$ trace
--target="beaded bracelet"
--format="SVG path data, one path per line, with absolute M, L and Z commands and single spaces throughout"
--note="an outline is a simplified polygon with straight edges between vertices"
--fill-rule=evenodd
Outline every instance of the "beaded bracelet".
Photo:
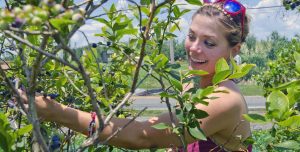
M 92 119 L 90 123 L 89 122 L 88 133 L 88 137 L 92 136 L 95 132 L 96 130 L 96 126 L 95 122 L 96 114 L 95 112 L 91 112 L 91 117 Z

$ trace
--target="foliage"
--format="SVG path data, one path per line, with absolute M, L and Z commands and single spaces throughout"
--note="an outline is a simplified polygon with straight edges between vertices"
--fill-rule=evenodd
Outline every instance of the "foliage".
M 269 133 L 265 135 L 258 138 L 263 138 L 266 140 L 264 146 L 260 146 L 260 151 L 265 151 L 263 150 L 272 151 L 286 150 L 293 151 L 299 151 L 300 147 L 300 124 L 299 100 L 300 94 L 300 76 L 299 78 L 300 70 L 299 71 L 300 66 L 299 62 L 300 56 L 300 46 L 299 39 L 293 39 L 290 46 L 279 51 L 277 55 L 277 59 L 269 64 L 269 70 L 264 73 L 260 78 L 266 92 L 267 100 L 266 104 L 266 108 L 267 112 L 263 115 L 255 114 L 249 114 L 244 117 L 249 121 L 256 123 L 272 123 L 273 125 L 271 129 L 266 131 Z
M 32 124 L 33 132 L 28 138 L 33 139 L 30 146 L 24 145 L 20 147 L 28 151 L 52 151 L 59 150 L 73 151 L 77 150 L 82 151 L 88 148 L 92 151 L 110 150 L 115 147 L 94 144 L 102 130 L 112 117 L 125 117 L 131 114 L 125 113 L 122 109 L 138 87 L 148 77 L 152 77 L 159 82 L 164 92 L 161 95 L 162 100 L 166 102 L 171 114 L 172 109 L 168 104 L 169 97 L 177 100 L 179 106 L 174 109 L 179 122 L 178 126 L 174 125 L 158 124 L 153 127 L 160 129 L 169 128 L 182 139 L 182 144 L 186 147 L 184 136 L 185 130 L 194 137 L 198 139 L 206 139 L 198 121 L 208 116 L 206 112 L 196 108 L 194 103 L 207 105 L 206 99 L 209 99 L 209 95 L 215 92 L 217 85 L 225 80 L 239 78 L 245 76 L 254 65 L 247 64 L 237 65 L 231 60 L 231 68 L 224 58 L 219 60 L 216 66 L 216 73 L 213 79 L 213 85 L 206 88 L 194 88 L 185 92 L 183 85 L 194 82 L 199 82 L 199 76 L 206 74 L 205 71 L 186 71 L 178 73 L 174 69 L 179 67 L 168 63 L 168 58 L 163 53 L 164 41 L 177 37 L 172 32 L 179 29 L 179 19 L 190 10 L 180 8 L 173 0 L 157 1 L 144 0 L 137 2 L 129 0 L 130 4 L 126 10 L 118 10 L 114 3 L 109 3 L 105 0 L 99 1 L 85 1 L 81 3 L 72 0 L 68 1 L 62 0 L 22 0 L 8 2 L 5 8 L 1 9 L 0 22 L 0 31 L 3 36 L 0 43 L 5 45 L 1 49 L 1 53 L 8 52 L 14 52 L 12 59 L 8 64 L 8 68 L 0 68 L 1 80 L 1 98 L 0 109 L 11 117 L 18 107 L 23 115 L 13 119 L 17 119 L 20 138 L 27 138 L 23 135 L 32 129 L 28 127 L 22 128 L 27 123 Z M 96 111 L 100 124 L 96 134 L 86 140 L 72 131 L 63 129 L 54 122 L 46 122 L 40 123 L 34 103 L 36 93 L 40 93 L 45 97 L 49 97 L 61 103 L 86 111 Z M 81 41 L 87 41 L 88 47 L 75 49 L 70 47 L 70 38 L 90 19 L 104 26 L 94 35 L 100 37 L 104 40 L 94 44 L 90 44 L 85 33 L 81 32 L 84 37 Z M 0 139 L 6 142 L 1 142 L 2 149 L 9 151 L 17 146 L 16 140 L 18 136 L 12 133 L 5 115 L 1 132 L 6 134 Z M 29 106 L 28 113 L 16 89 L 23 89 L 27 94 Z M 104 63 L 101 59 L 101 54 L 104 50 L 112 52 L 109 63 Z M 139 79 L 140 68 L 148 72 L 144 78 Z M 187 0 L 189 4 L 202 5 L 199 0 Z M 76 138 L 83 145 L 70 146 L 76 142 Z M 18 105 L 10 100 L 13 94 Z M 104 121 L 100 118 L 102 114 L 107 116 Z M 104 14 L 95 15 L 97 9 Z M 285 112 L 280 110 L 279 115 Z M 170 32 L 166 30 L 170 27 Z

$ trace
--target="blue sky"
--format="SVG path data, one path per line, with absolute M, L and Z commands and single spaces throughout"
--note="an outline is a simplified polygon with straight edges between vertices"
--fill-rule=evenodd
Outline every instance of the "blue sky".
M 281 34 L 289 38 L 293 37 L 296 33 L 300 34 L 300 13 L 297 13 L 297 11 L 286 11 L 283 7 L 279 7 L 262 9 L 252 9 L 254 8 L 258 8 L 272 6 L 278 6 L 282 5 L 280 0 L 238 0 L 247 7 L 247 14 L 251 16 L 250 33 L 254 35 L 259 39 L 265 39 L 269 36 L 272 31 L 277 31 Z M 94 33 L 99 33 L 100 29 L 103 26 L 94 21 L 90 21 L 85 25 L 80 30 L 85 32 L 88 37 L 90 42 L 102 41 L 98 38 L 93 36 Z M 181 20 L 181 26 L 183 30 L 180 32 L 175 32 L 181 40 L 185 37 L 187 28 L 190 23 L 192 12 L 183 17 Z M 72 45 L 81 46 L 87 44 L 82 41 L 83 37 L 80 33 L 76 33 L 72 39 Z M 108 5 L 114 3 L 118 6 L 122 4 L 126 3 L 126 0 L 109 0 Z M 184 6 L 190 9 L 190 8 L 197 9 L 197 7 L 188 5 Z M 184 0 L 176 0 L 177 3 L 184 3 Z M 2 0 L 0 2 L 1 7 L 5 6 Z M 82 0 L 75 0 L 78 1 L 84 1 Z

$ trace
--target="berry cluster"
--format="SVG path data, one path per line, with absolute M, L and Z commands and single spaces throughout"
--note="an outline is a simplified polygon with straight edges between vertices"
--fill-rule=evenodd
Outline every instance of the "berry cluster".
M 54 0 L 43 0 L 39 6 L 28 5 L 24 5 L 21 9 L 21 7 L 16 7 L 11 10 L 6 9 L 2 9 L 0 12 L 0 30 L 2 29 L 6 29 L 10 26 L 16 28 L 22 28 L 22 26 L 27 25 L 39 26 L 40 27 L 46 23 L 50 19 L 62 19 L 71 20 L 75 22 L 73 23 L 82 23 L 85 21 L 84 17 L 86 12 L 85 10 L 81 8 L 77 9 L 72 9 L 64 8 L 61 4 L 57 4 Z
M 297 1 L 293 0 L 284 0 L 284 5 L 289 6 L 288 10 L 289 8 L 293 10 L 299 6 L 300 5 L 300 1 L 298 0 Z

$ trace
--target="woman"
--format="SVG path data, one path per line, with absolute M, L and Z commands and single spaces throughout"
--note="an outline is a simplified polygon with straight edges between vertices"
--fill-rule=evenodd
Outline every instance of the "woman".
M 215 65 L 218 59 L 223 58 L 227 59 L 238 54 L 243 43 L 249 31 L 248 19 L 245 13 L 245 8 L 239 3 L 233 0 L 205 0 L 205 5 L 198 10 L 193 16 L 188 35 L 185 42 L 185 48 L 188 54 L 189 68 L 195 70 L 200 69 L 209 72 L 210 74 L 202 78 L 200 84 L 201 87 L 206 87 L 212 84 L 212 78 L 214 74 Z M 221 83 L 217 88 L 221 90 L 226 90 L 230 93 L 215 93 L 211 96 L 216 96 L 220 98 L 214 99 L 207 107 L 199 103 L 196 107 L 205 111 L 209 114 L 209 117 L 201 120 L 201 127 L 209 140 L 207 141 L 198 141 L 186 133 L 186 138 L 189 144 L 189 151 L 219 151 L 223 150 L 232 151 L 243 151 L 250 147 L 243 146 L 243 141 L 250 136 L 250 124 L 243 119 L 242 114 L 247 114 L 247 107 L 244 99 L 236 85 L 233 81 L 229 80 Z M 182 147 L 181 143 L 177 136 L 169 130 L 157 130 L 150 126 L 161 122 L 171 124 L 168 112 L 167 113 L 142 122 L 135 121 L 128 126 L 116 136 L 109 141 L 110 145 L 132 149 Z M 38 95 L 36 102 L 38 113 L 41 117 L 48 121 L 53 121 L 63 125 L 81 133 L 87 134 L 87 128 L 91 121 L 91 114 L 65 106 L 54 101 L 47 101 L 51 100 Z M 107 127 L 106 125 L 99 138 L 103 140 L 110 136 L 117 128 L 125 125 L 130 120 L 124 119 L 113 118 Z

